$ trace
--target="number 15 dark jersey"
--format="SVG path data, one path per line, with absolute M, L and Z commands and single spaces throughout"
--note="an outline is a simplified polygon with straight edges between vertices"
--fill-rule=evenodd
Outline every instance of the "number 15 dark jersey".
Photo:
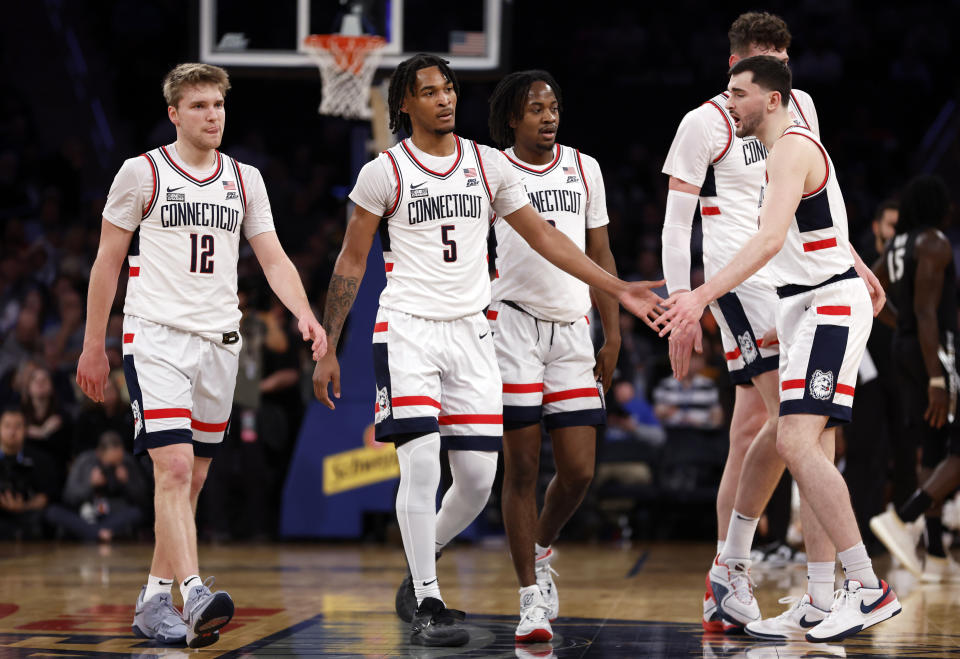
M 891 302 L 897 310 L 897 335 L 902 336 L 917 336 L 917 318 L 914 311 L 917 262 L 915 251 L 916 240 L 923 232 L 936 230 L 925 227 L 910 232 L 897 234 L 888 244 L 884 253 L 884 257 L 890 283 L 889 296 Z M 957 313 L 955 273 L 953 257 L 943 273 L 942 289 L 937 308 L 938 334 L 942 337 L 944 332 L 951 331 L 955 337 L 957 330 Z

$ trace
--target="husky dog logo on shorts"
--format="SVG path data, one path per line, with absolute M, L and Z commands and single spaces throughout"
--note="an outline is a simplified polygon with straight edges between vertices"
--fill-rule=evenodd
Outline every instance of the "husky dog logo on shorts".
M 752 363 L 757 357 L 757 350 L 748 330 L 741 335 L 737 336 L 737 340 L 739 344 L 742 356 L 746 364 Z
M 377 406 L 375 416 L 375 422 L 379 423 L 389 417 L 391 412 L 390 403 L 390 398 L 386 387 L 378 389 L 377 396 Z
M 143 423 L 142 416 L 140 408 L 139 401 L 135 400 L 131 404 L 133 416 L 135 424 L 135 431 L 134 435 L 135 437 L 139 436 L 143 428 Z
M 811 377 L 809 389 L 812 397 L 819 400 L 825 400 L 831 397 L 833 393 L 834 383 L 834 376 L 832 371 L 822 371 L 818 369 L 814 371 Z

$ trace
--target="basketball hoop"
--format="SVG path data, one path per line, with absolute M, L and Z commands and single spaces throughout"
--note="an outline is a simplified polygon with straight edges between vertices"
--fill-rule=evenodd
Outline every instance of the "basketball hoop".
M 372 119 L 372 113 L 369 103 L 372 81 L 381 56 L 381 50 L 386 44 L 386 40 L 379 36 L 363 35 L 326 34 L 307 36 L 304 41 L 304 47 L 315 61 L 320 71 L 322 87 L 322 97 L 319 114 L 355 119 Z

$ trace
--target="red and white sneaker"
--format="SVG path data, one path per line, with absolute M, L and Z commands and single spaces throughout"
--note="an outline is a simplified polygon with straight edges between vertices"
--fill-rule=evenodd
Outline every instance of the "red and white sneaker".
M 805 634 L 806 640 L 819 643 L 840 641 L 860 631 L 890 618 L 900 613 L 902 608 L 894 591 L 885 581 L 880 580 L 880 588 L 866 588 L 859 581 L 847 579 L 842 589 L 838 590 L 830 612 L 822 622 Z
M 751 560 L 735 558 L 720 563 L 718 556 L 715 560 L 709 575 L 710 588 L 717 605 L 724 632 L 729 634 L 742 633 L 745 625 L 761 619 L 759 607 L 753 593 L 753 583 L 750 573 Z
M 705 579 L 706 587 L 703 603 L 703 611 L 702 624 L 704 631 L 715 633 L 723 633 L 723 626 L 717 605 L 712 593 L 710 582 L 709 571 Z
M 520 589 L 520 620 L 515 633 L 515 641 L 523 643 L 538 643 L 549 642 L 553 637 L 552 627 L 548 618 L 548 607 L 538 586 L 534 586 Z

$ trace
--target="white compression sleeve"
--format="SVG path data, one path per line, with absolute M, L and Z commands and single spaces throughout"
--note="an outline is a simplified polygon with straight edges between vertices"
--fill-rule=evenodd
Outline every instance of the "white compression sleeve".
M 396 502 L 396 512 L 410 571 L 416 583 L 436 577 L 435 558 L 436 510 L 436 495 L 440 480 L 440 438 L 438 433 L 431 433 L 402 445 L 396 450 L 401 473 Z
M 697 195 L 677 190 L 669 190 L 666 203 L 665 217 L 662 232 L 662 267 L 666 281 L 668 291 L 671 295 L 677 290 L 691 290 L 690 275 L 691 263 L 690 246 L 693 218 L 699 199 Z
M 453 482 L 443 497 L 442 504 L 436 518 L 436 539 L 437 549 L 442 548 L 467 527 L 480 513 L 488 501 L 497 470 L 497 453 L 489 451 L 452 450 L 448 452 Z

